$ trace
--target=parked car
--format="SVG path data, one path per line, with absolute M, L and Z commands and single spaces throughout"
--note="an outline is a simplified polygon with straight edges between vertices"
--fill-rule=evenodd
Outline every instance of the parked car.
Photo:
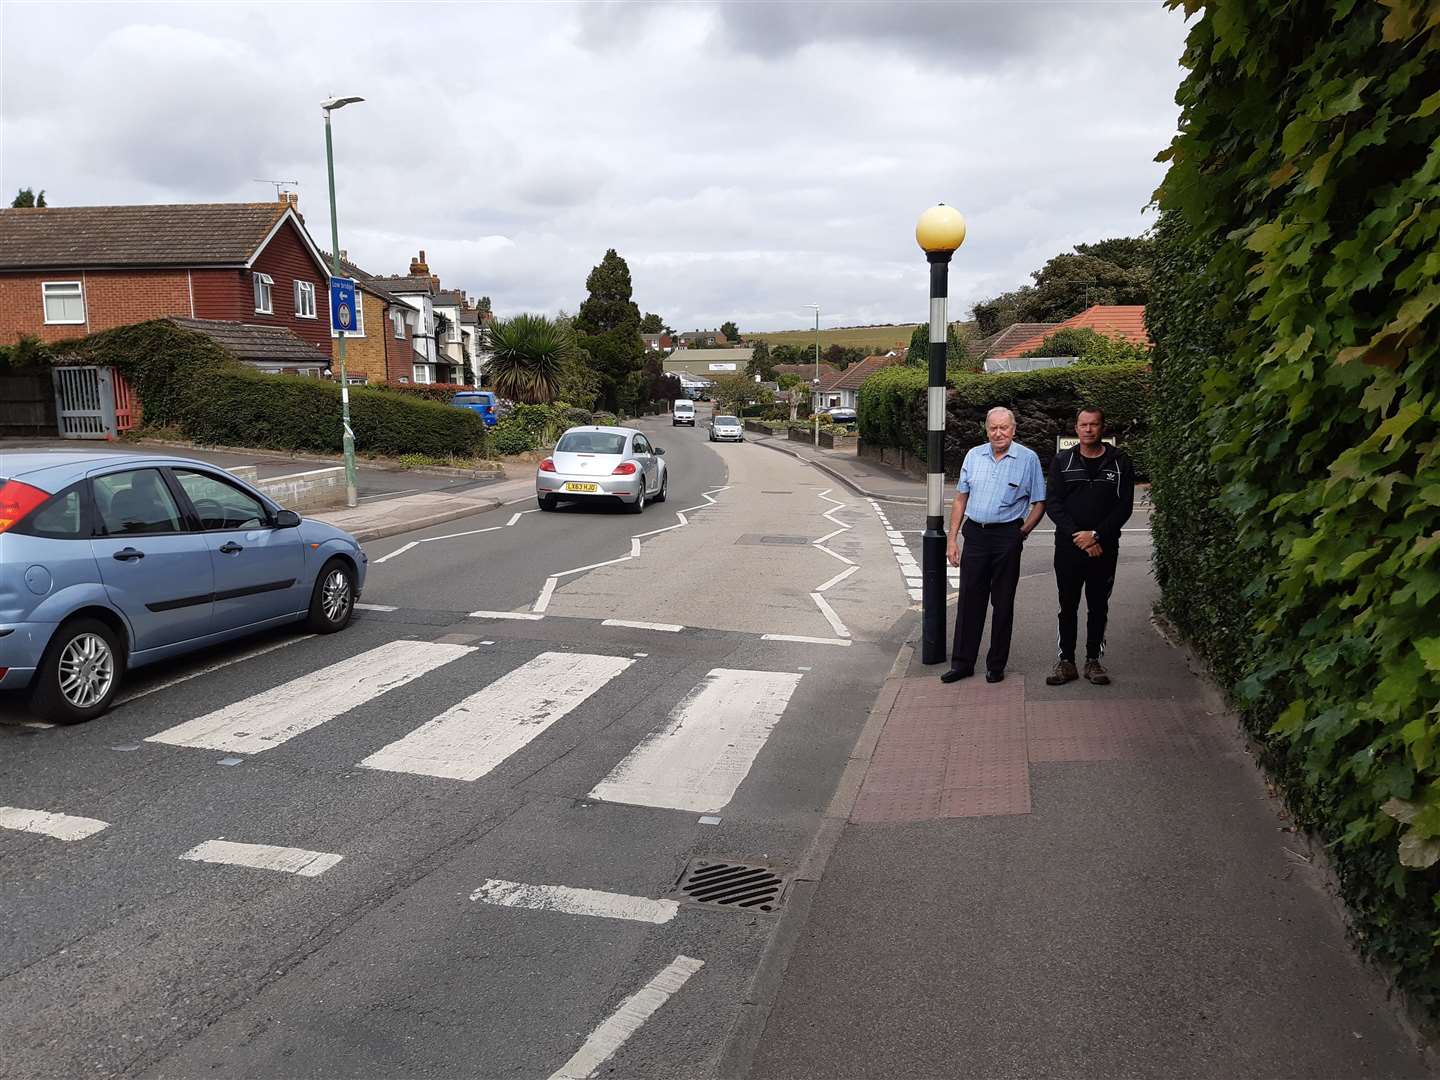
M 825 414 L 829 420 L 836 423 L 853 424 L 858 422 L 857 410 L 850 408 L 834 407 L 827 410 Z
M 740 420 L 734 416 L 718 416 L 713 418 L 710 427 L 710 441 L 744 441 L 743 428 Z
M 687 424 L 693 427 L 695 423 L 695 403 L 689 399 L 681 399 L 674 402 L 672 406 L 672 426 Z
M 303 620 L 313 632 L 330 634 L 347 626 L 365 581 L 366 558 L 358 543 L 344 531 L 286 510 L 223 470 L 200 461 L 144 455 L 62 451 L 0 454 L 0 697 L 25 696 L 33 712 L 52 721 L 74 724 L 105 712 L 127 670 L 264 629 Z
M 500 405 L 496 395 L 490 391 L 460 391 L 454 394 L 450 402 L 452 406 L 468 409 L 479 414 L 487 426 L 494 426 L 500 418 Z
M 668 493 L 668 471 L 663 448 L 653 446 L 642 432 L 630 428 L 602 426 L 581 426 L 568 429 L 557 442 L 553 454 L 539 463 L 536 476 L 537 501 L 542 510 L 553 511 L 560 501 L 605 499 L 619 502 L 634 513 L 641 513 L 649 501 L 664 502 Z

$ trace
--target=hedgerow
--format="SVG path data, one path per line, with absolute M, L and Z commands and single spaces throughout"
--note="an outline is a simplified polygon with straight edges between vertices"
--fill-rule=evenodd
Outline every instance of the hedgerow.
M 1251 730 L 1262 738 L 1296 816 L 1327 842 L 1359 942 L 1423 1005 L 1440 1003 L 1440 361 L 1440 24 L 1425 0 L 1253 0 L 1247 3 L 1186 1 L 1194 21 L 1186 48 L 1180 133 L 1164 156 L 1171 164 L 1159 193 L 1161 252 L 1147 316 L 1156 346 L 1155 545 L 1164 606 L 1230 686 Z

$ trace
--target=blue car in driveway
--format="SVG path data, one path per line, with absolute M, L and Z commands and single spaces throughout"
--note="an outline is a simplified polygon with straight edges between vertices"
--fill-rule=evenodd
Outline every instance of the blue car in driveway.
M 0 454 L 0 689 L 26 696 L 33 712 L 56 723 L 90 720 L 107 709 L 126 670 L 268 628 L 303 620 L 313 632 L 332 633 L 347 626 L 365 581 L 366 556 L 350 534 L 282 508 L 230 474 L 205 462 L 156 456 L 62 451 Z
M 452 398 L 450 404 L 456 407 L 465 408 L 478 413 L 487 426 L 493 426 L 498 422 L 499 416 L 498 407 L 499 403 L 496 394 L 486 391 L 458 391 Z

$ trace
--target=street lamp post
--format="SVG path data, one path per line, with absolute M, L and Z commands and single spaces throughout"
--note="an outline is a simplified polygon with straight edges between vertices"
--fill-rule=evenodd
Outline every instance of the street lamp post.
M 927 524 L 922 540 L 922 663 L 933 664 L 946 658 L 946 536 L 944 524 L 944 437 L 946 421 L 946 377 L 948 268 L 952 255 L 965 239 L 966 227 L 961 213 L 941 203 L 923 212 L 916 226 L 916 239 L 930 263 L 930 307 L 927 414 Z
M 815 353 L 815 374 L 813 382 L 816 393 L 815 407 L 813 409 L 813 426 L 814 432 L 813 439 L 814 445 L 818 448 L 819 422 L 820 356 L 820 327 L 819 322 L 820 306 L 816 304 L 805 305 L 814 309 L 816 338 Z
M 350 422 L 348 382 L 346 376 L 346 349 L 345 332 L 337 329 L 337 349 L 342 401 L 342 442 L 346 482 L 346 505 L 353 508 L 358 505 L 353 431 Z M 331 127 L 331 112 L 349 104 L 361 102 L 363 97 L 335 97 L 322 103 L 324 115 L 332 243 L 332 277 L 341 277 L 341 272 Z

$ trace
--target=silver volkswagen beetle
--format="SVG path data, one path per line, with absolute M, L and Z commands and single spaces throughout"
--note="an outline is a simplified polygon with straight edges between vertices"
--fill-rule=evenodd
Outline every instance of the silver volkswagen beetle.
M 641 513 L 648 502 L 664 502 L 668 491 L 668 473 L 663 448 L 653 446 L 645 434 L 635 429 L 621 427 L 581 426 L 568 429 L 558 440 L 553 453 L 539 464 L 536 475 L 537 502 L 542 510 L 552 511 L 560 501 L 617 500 L 633 513 Z

